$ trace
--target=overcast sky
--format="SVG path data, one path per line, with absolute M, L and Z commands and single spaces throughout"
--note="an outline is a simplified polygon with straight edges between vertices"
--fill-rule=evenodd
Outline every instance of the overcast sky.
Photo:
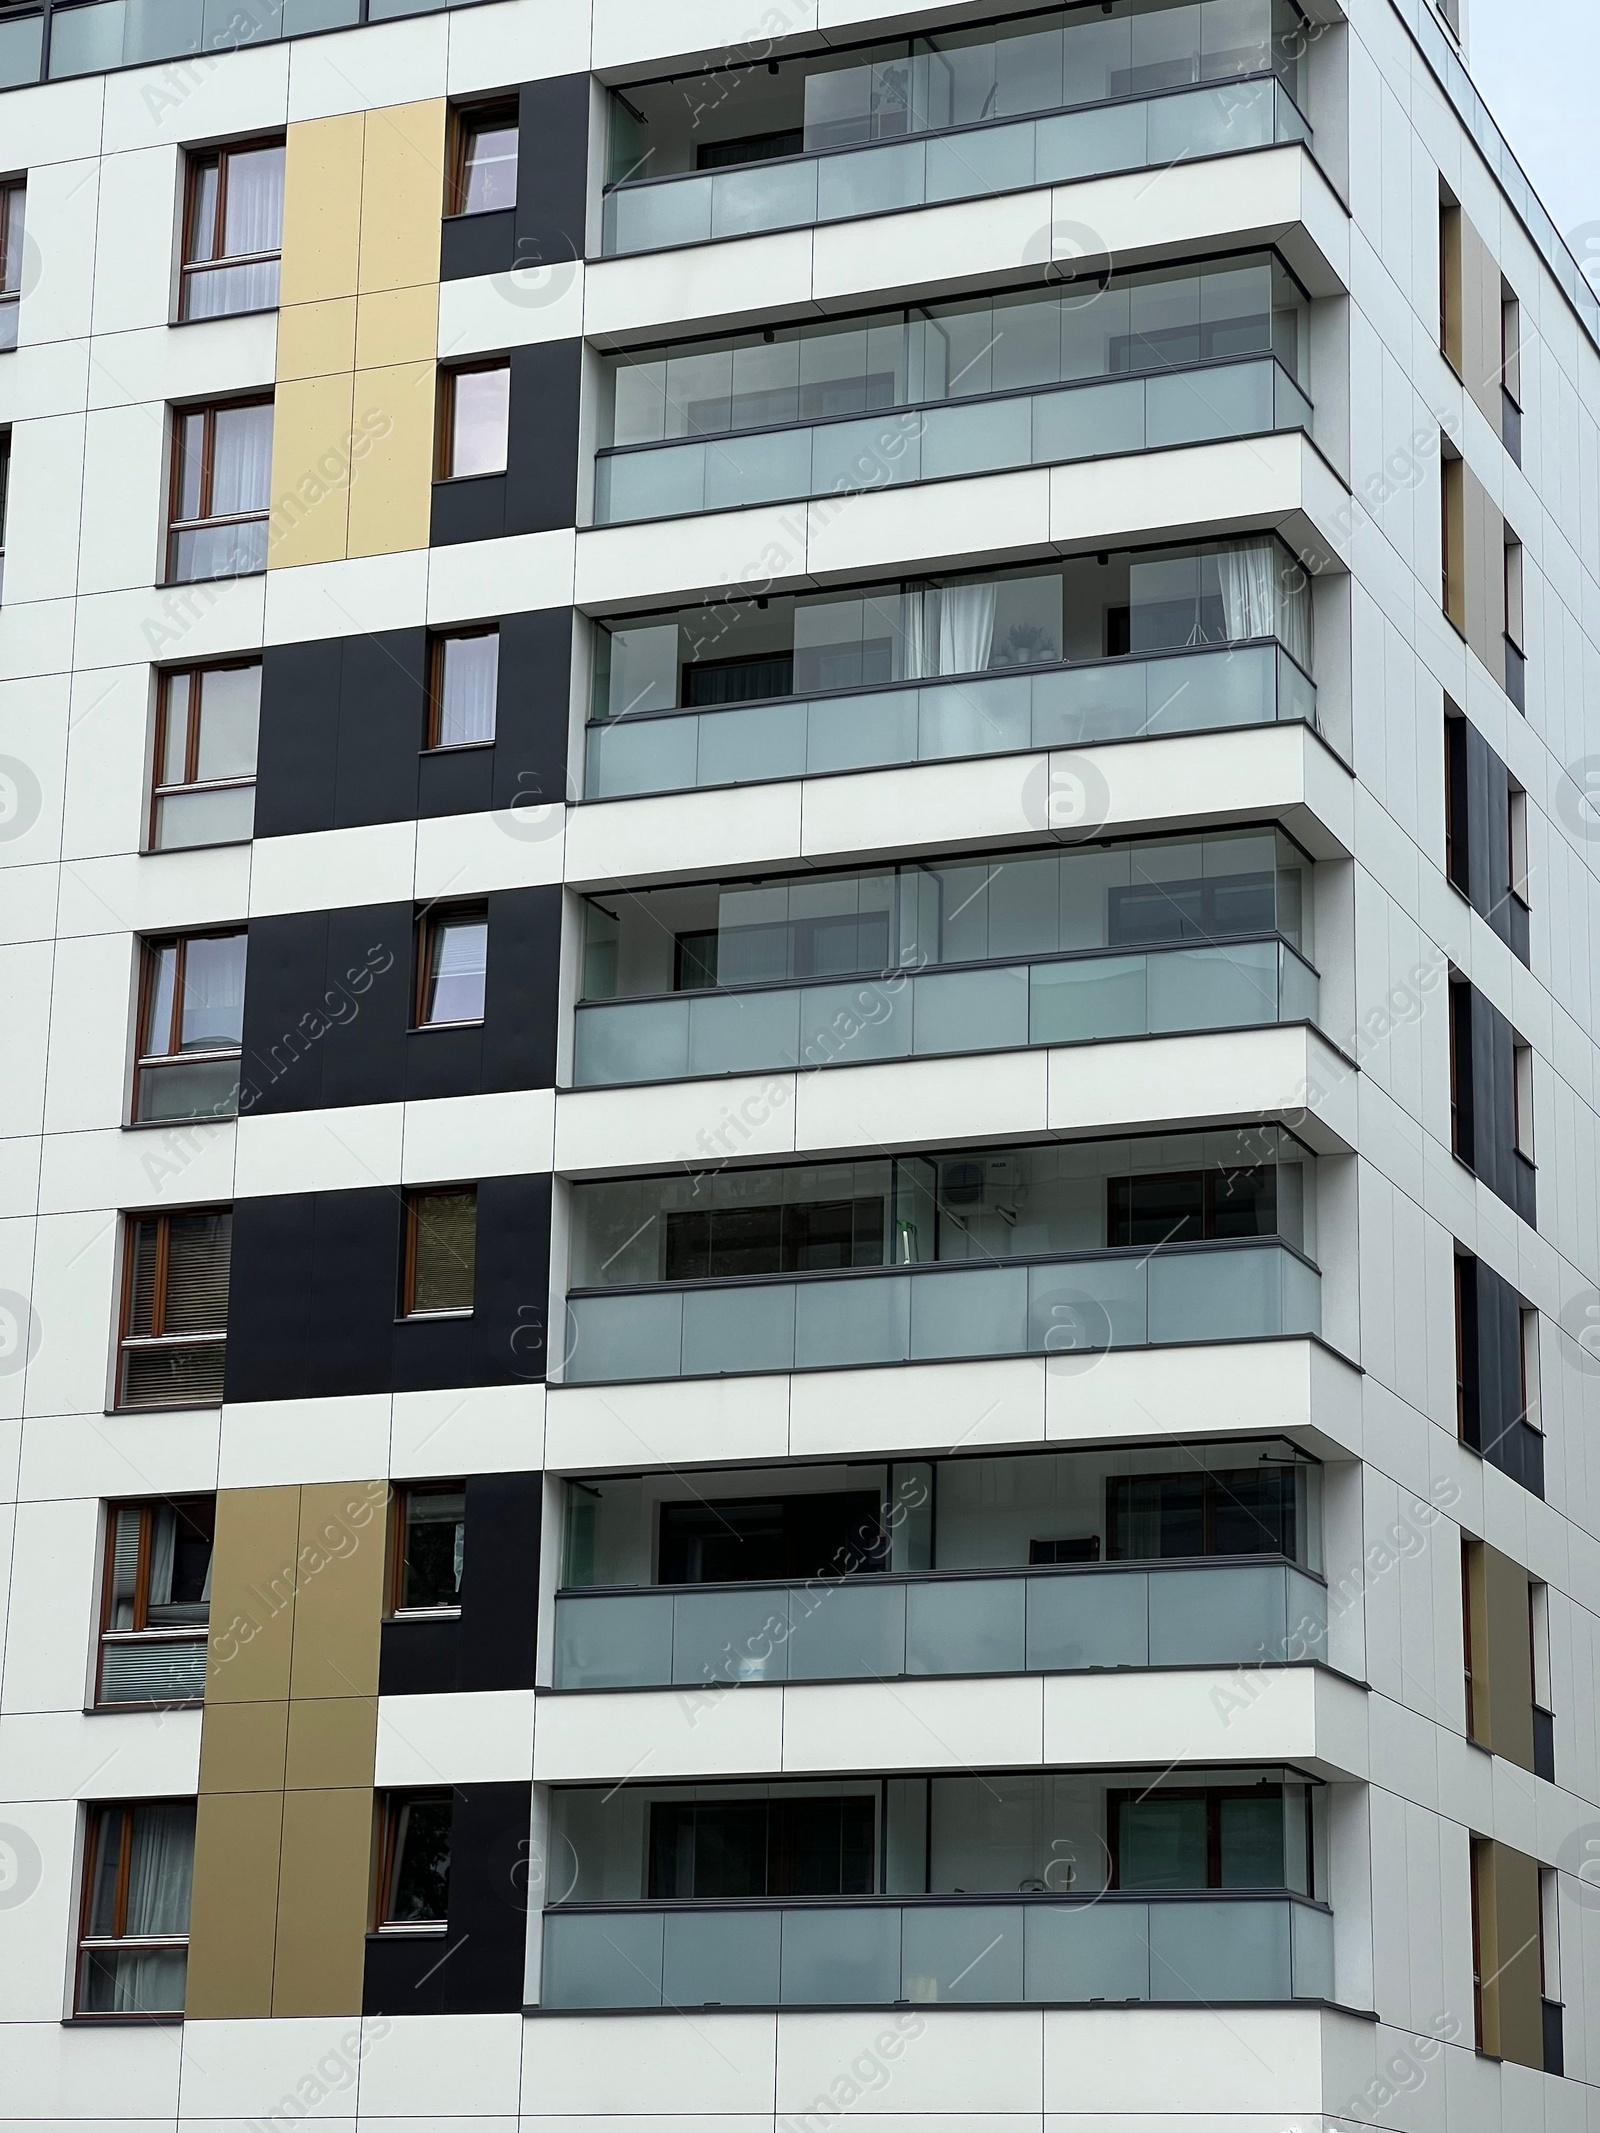
M 1600 0 L 1468 0 L 1471 69 L 1478 87 L 1558 227 L 1568 238 L 1591 279 L 1600 287 L 1600 122 L 1594 105 L 1600 81 Z

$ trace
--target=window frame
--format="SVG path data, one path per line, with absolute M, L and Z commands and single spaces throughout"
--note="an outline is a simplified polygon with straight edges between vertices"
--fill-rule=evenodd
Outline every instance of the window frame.
M 411 1026 L 413 1031 L 481 1028 L 487 1020 L 487 972 L 489 915 L 487 899 L 430 907 L 419 914 L 415 926 L 414 973 Z M 434 941 L 440 929 L 454 922 L 473 922 L 481 920 L 485 930 L 484 1010 L 478 1016 L 456 1019 L 426 1019 L 425 1014 Z
M 392 1491 L 389 1557 L 385 1619 L 399 1621 L 456 1620 L 462 1616 L 462 1602 L 429 1606 L 407 1605 L 404 1596 L 407 1532 L 411 1499 L 418 1494 L 458 1490 L 465 1499 L 467 1481 L 463 1478 L 417 1480 L 395 1486 Z
M 164 583 L 172 584 L 199 582 L 228 582 L 223 580 L 187 580 L 176 577 L 178 544 L 181 534 L 234 526 L 269 524 L 271 513 L 269 474 L 269 501 L 259 512 L 212 514 L 203 508 L 200 516 L 188 520 L 180 517 L 183 470 L 183 424 L 199 414 L 204 422 L 201 462 L 201 506 L 209 505 L 215 482 L 215 418 L 223 411 L 263 406 L 275 410 L 275 394 L 270 389 L 199 402 L 172 403 Z M 227 577 L 244 577 L 265 574 L 265 559 L 260 570 L 230 572 Z
M 400 1862 L 400 1828 L 403 1811 L 419 1801 L 448 1800 L 452 1810 L 452 1862 L 453 1866 L 453 1821 L 455 1790 L 452 1786 L 401 1788 L 381 1792 L 378 1803 L 378 1825 L 375 1848 L 376 1860 L 371 1932 L 386 1937 L 441 1937 L 449 1931 L 448 1896 L 445 1917 L 425 1920 L 399 1920 L 388 1917 L 396 1871 Z
M 402 1197 L 403 1221 L 401 1276 L 398 1317 L 405 1322 L 433 1322 L 471 1319 L 475 1312 L 475 1293 L 473 1304 L 438 1308 L 418 1308 L 415 1302 L 415 1283 L 420 1203 L 427 1198 L 452 1193 L 470 1193 L 473 1201 L 474 1249 L 474 1287 L 475 1291 L 478 1180 L 433 1183 L 404 1188 Z M 464 1027 L 472 1024 L 433 1024 L 426 1027 Z
M 107 1819 L 115 1813 L 122 1817 L 121 1851 L 114 1908 L 117 1919 L 125 1925 L 133 1846 L 133 1818 L 139 1808 L 172 1805 L 194 1807 L 194 1799 L 186 1796 L 158 1796 L 144 1800 L 88 1800 L 81 1870 L 72 1999 L 73 2019 L 84 2022 L 172 2021 L 183 2017 L 184 2009 L 96 2010 L 83 2007 L 85 1956 L 100 1951 L 132 1953 L 182 1949 L 187 1956 L 191 1935 L 91 1935 L 89 1925 L 95 1875 Z
M 437 629 L 429 634 L 426 709 L 423 746 L 424 754 L 453 753 L 473 749 L 493 747 L 498 736 L 498 702 L 495 707 L 497 728 L 486 740 L 446 741 L 441 738 L 444 704 L 445 651 L 449 643 L 469 639 L 493 637 L 498 640 L 501 634 L 498 620 L 485 623 Z M 497 641 L 496 665 L 498 683 L 498 645 Z
M 438 372 L 439 384 L 434 477 L 435 483 L 495 479 L 503 477 L 508 470 L 510 451 L 510 381 L 511 363 L 509 353 L 441 365 Z M 507 428 L 505 465 L 469 474 L 450 471 L 455 442 L 457 382 L 461 377 L 503 371 L 507 374 Z
M 240 1044 L 184 1051 L 175 1042 L 168 1051 L 149 1050 L 152 1034 L 150 1022 L 154 1008 L 158 962 L 157 951 L 171 945 L 177 950 L 168 1037 L 180 1037 L 188 947 L 197 940 L 243 939 L 248 955 L 248 927 L 238 926 L 139 937 L 141 963 L 135 1029 L 131 1125 L 174 1124 L 173 1118 L 143 1120 L 138 1115 L 145 1076 L 183 1064 L 225 1063 L 242 1058 L 242 1029 Z M 234 1111 L 192 1114 L 203 1122 L 208 1116 L 219 1120 L 237 1117 L 237 1095 Z
M 515 212 L 515 200 L 510 209 L 467 209 L 465 202 L 467 188 L 469 144 L 475 131 L 488 130 L 488 123 L 499 117 L 518 137 L 518 177 L 520 182 L 520 102 L 514 93 L 509 96 L 483 99 L 453 107 L 450 115 L 451 137 L 447 171 L 444 219 L 474 219 L 481 214 Z
M 20 224 L 19 248 L 26 245 L 26 211 L 27 177 L 25 173 L 0 178 L 0 312 L 8 316 L 12 324 L 13 336 L 9 342 L 0 342 L 0 353 L 15 352 L 17 342 L 15 335 L 20 315 L 20 266 L 17 287 L 9 290 L 3 286 L 10 257 L 13 195 L 20 195 L 23 203 Z
M 176 324 L 211 323 L 213 317 L 264 315 L 277 312 L 281 304 L 251 306 L 248 310 L 223 312 L 200 318 L 191 317 L 188 294 L 196 276 L 230 267 L 261 265 L 282 259 L 282 245 L 266 251 L 233 255 L 218 249 L 209 260 L 192 259 L 188 256 L 198 178 L 203 169 L 214 163 L 217 169 L 217 195 L 213 215 L 212 241 L 220 247 L 226 226 L 229 161 L 238 154 L 286 147 L 286 136 L 278 135 L 235 141 L 208 149 L 191 149 L 185 153 L 183 212 L 179 245 L 179 285 Z
M 188 793 L 255 789 L 259 774 L 203 780 L 188 774 L 180 784 L 165 784 L 160 781 L 171 711 L 171 684 L 183 675 L 199 682 L 203 711 L 204 677 L 212 673 L 262 671 L 264 661 L 259 657 L 233 658 L 156 669 L 157 698 L 145 850 L 149 853 L 179 850 L 219 849 L 225 847 L 200 845 L 168 846 L 156 842 L 160 800 Z M 185 751 L 186 772 L 198 759 L 200 724 L 191 705 Z M 227 840 L 228 844 L 252 841 L 248 838 Z
M 150 1625 L 143 1619 L 149 1607 L 149 1581 L 154 1514 L 165 1503 L 181 1516 L 187 1505 L 205 1503 L 212 1508 L 213 1550 L 215 1537 L 215 1495 L 150 1499 L 112 1498 L 106 1503 L 93 1709 L 112 1711 L 199 1708 L 204 1694 L 190 1698 L 154 1698 L 140 1701 L 107 1699 L 103 1693 L 106 1646 L 205 1642 L 209 1625 Z M 140 1516 L 140 1528 L 134 1597 L 135 1623 L 125 1631 L 113 1628 L 109 1620 L 114 1602 L 114 1563 L 119 1513 L 132 1510 Z
M 1282 1803 L 1290 1783 L 1281 1780 L 1254 1784 L 1199 1784 L 1171 1787 L 1109 1787 L 1106 1792 L 1106 1848 L 1108 1863 L 1107 1889 L 1121 1891 L 1120 1810 L 1122 1803 L 1153 1799 L 1202 1800 L 1206 1806 L 1206 1892 L 1240 1893 L 1222 1882 L 1222 1802 L 1227 1799 L 1257 1799 L 1273 1793 Z M 1313 1829 L 1309 1814 L 1306 1818 L 1306 1893 L 1317 1902 Z M 1269 1885 L 1254 1893 L 1269 1894 L 1277 1893 L 1300 1894 L 1290 1886 L 1286 1873 L 1281 1893 Z M 1167 1892 L 1158 1890 L 1126 1891 L 1155 1898 Z M 1285 1866 L 1286 1870 L 1289 1833 L 1285 1811 Z
M 152 1321 L 163 1319 L 170 1254 L 171 1225 L 175 1219 L 198 1215 L 233 1215 L 232 1203 L 206 1204 L 171 1209 L 135 1210 L 123 1214 L 122 1264 L 113 1411 L 133 1413 L 160 1411 L 127 1403 L 124 1396 L 126 1362 L 131 1352 L 158 1352 L 188 1347 L 226 1347 L 227 1329 L 226 1320 L 220 1329 L 169 1333 L 132 1334 L 129 1330 L 133 1301 L 133 1277 L 138 1225 L 148 1220 L 158 1223 L 156 1266 L 152 1282 Z M 221 1391 L 215 1400 L 186 1403 L 178 1412 L 205 1411 L 222 1406 Z

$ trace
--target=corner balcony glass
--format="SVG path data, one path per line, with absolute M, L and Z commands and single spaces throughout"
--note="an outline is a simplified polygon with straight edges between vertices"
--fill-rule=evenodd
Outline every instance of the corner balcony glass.
M 589 724 L 584 795 L 591 800 L 717 787 L 916 763 L 1296 722 L 1318 727 L 1316 686 L 1280 645 L 1262 642 L 1145 658 L 1121 658 L 1005 675 L 983 675 L 712 710 L 637 714 Z
M 550 1909 L 544 1914 L 542 2003 L 546 2008 L 735 2007 L 925 2004 L 1248 2003 L 1329 2000 L 1333 1991 L 1333 1919 L 1328 1908 L 1302 1897 L 1212 1892 L 1198 1896 L 943 1900 L 797 1903 L 792 1905 L 620 1905 Z
M 555 1687 L 570 1690 L 848 1680 L 1268 1663 L 1324 1655 L 1327 1593 L 1321 1582 L 1284 1563 L 1212 1562 L 1147 1568 L 1093 1567 L 907 1578 L 881 1573 L 789 1583 L 562 1594 L 556 1601 Z
M 605 197 L 602 244 L 605 255 L 629 254 L 866 216 L 1310 140 L 1311 128 L 1286 89 L 1271 75 L 1259 75 L 1214 86 L 1184 89 L 1145 99 L 1098 103 L 1030 119 L 962 127 L 932 135 L 614 185 Z
M 595 520 L 602 526 L 776 502 L 845 494 L 977 473 L 1061 464 L 1222 439 L 1312 428 L 1312 405 L 1289 371 L 1274 358 L 1264 356 L 1136 377 L 1098 380 L 994 398 L 952 401 L 794 428 L 742 430 L 728 435 L 605 449 L 597 454 Z
M 575 1084 L 591 1087 L 832 1064 L 844 1053 L 852 1060 L 883 1061 L 1197 1031 L 1267 1026 L 1316 1018 L 1318 979 L 1311 967 L 1282 941 L 1268 939 L 1110 955 L 1078 955 L 1036 962 L 917 972 L 895 971 L 846 983 L 709 992 L 584 1005 L 576 1013 Z
M 568 1383 L 599 1383 L 835 1368 L 1028 1354 L 1083 1356 L 1120 1348 L 1319 1334 L 1321 1277 L 1310 1262 L 1281 1241 L 1168 1246 L 1154 1253 L 1123 1250 L 1031 1262 L 680 1285 L 569 1294 Z

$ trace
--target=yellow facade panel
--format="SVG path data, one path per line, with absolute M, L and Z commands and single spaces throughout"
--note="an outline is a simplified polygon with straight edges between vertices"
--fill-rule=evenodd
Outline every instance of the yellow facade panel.
M 374 1780 L 377 1712 L 377 1697 L 347 1698 L 306 1698 L 289 1706 L 286 1781 L 289 1790 L 371 1788 Z
M 197 1803 L 195 1849 L 190 1918 L 186 2011 L 190 2019 L 237 2019 L 267 2016 L 272 2010 L 283 1800 L 281 1793 L 202 1793 Z
M 435 445 L 435 364 L 425 361 L 360 372 L 354 384 L 357 432 L 371 437 L 371 448 L 360 462 L 350 498 L 348 553 L 353 557 L 425 548 L 429 544 Z
M 299 1489 L 286 1487 L 249 1490 L 222 1490 L 217 1500 L 205 1702 L 260 1702 L 288 1696 L 293 1611 L 298 1573 Z
M 365 1939 L 369 1917 L 374 1802 L 371 1788 L 290 1792 L 285 1797 L 272 2013 L 279 2017 L 359 2015 L 362 2006 Z
M 439 286 L 434 282 L 403 289 L 364 292 L 359 299 L 355 344 L 356 368 L 366 370 L 407 362 L 434 362 L 438 343 Z
M 308 1485 L 301 1491 L 300 1542 L 304 1571 L 297 1603 L 290 1697 L 376 1697 L 386 1565 L 388 1486 L 384 1481 Z
M 367 119 L 357 113 L 290 125 L 286 138 L 280 303 L 286 307 L 356 293 L 361 244 L 362 166 Z
M 352 457 L 351 423 L 352 377 L 346 374 L 280 383 L 276 396 L 268 565 L 270 569 L 338 560 L 345 556 Z
M 365 153 L 362 180 L 358 287 L 364 292 L 438 282 L 445 183 L 446 108 L 443 98 L 371 111 L 366 116 Z
M 219 1701 L 208 1706 L 203 1716 L 199 1785 L 200 1793 L 282 1792 L 285 1782 L 289 1708 L 286 1701 L 247 1703 Z
M 294 306 L 279 312 L 276 374 L 279 381 L 317 377 L 341 372 L 348 373 L 354 365 L 356 332 L 356 298 L 342 297 Z

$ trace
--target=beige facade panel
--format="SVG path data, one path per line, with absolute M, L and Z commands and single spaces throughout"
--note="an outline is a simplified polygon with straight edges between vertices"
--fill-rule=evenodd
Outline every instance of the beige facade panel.
M 376 1697 L 304 1699 L 288 1707 L 285 1782 L 289 1791 L 372 1788 L 375 1767 L 377 1710 Z
M 355 390 L 357 452 L 349 494 L 347 553 L 353 557 L 397 552 L 429 545 L 434 457 L 436 364 L 430 359 L 357 372 Z
M 353 376 L 347 371 L 332 375 L 278 383 L 275 399 L 270 565 L 279 568 L 344 559 L 347 554 L 352 422 Z
M 284 1798 L 282 1858 L 278 1889 L 278 1922 L 271 2013 L 282 2018 L 360 2014 L 362 2004 L 365 1940 L 369 1919 L 373 1824 L 373 1794 L 370 1787 L 290 1792 Z
M 285 308 L 355 293 L 358 285 L 362 204 L 362 161 L 367 117 L 356 113 L 290 125 L 286 137 L 280 305 Z
M 1528 1571 L 1487 1544 L 1482 1548 L 1486 1644 L 1489 1670 L 1490 1732 L 1488 1743 L 1495 1753 L 1530 1771 L 1534 1768 L 1532 1655 Z
M 1504 671 L 1505 599 L 1505 520 L 1470 467 L 1462 465 L 1465 634 L 1469 644 L 1492 674 L 1499 676 Z
M 1478 1915 L 1481 2042 L 1485 2053 L 1542 2071 L 1544 2066 L 1539 1868 L 1535 1861 L 1499 1842 L 1480 1840 L 1475 1845 Z
M 444 206 L 446 106 L 442 98 L 379 109 L 366 113 L 362 182 L 358 288 L 364 292 L 438 283 L 441 221 Z
M 238 2019 L 270 2015 L 272 2006 L 284 1796 L 275 1792 L 202 1793 L 198 1801 L 190 1923 L 186 2010 L 190 2019 Z
M 200 1793 L 280 1792 L 284 1789 L 290 1707 L 286 1700 L 254 1703 L 215 1702 L 207 1707 L 203 1720 L 199 1786 Z
M 303 1574 L 297 1600 L 290 1691 L 290 1699 L 376 1697 L 387 1543 L 386 1482 L 307 1485 L 301 1492 L 299 1534 Z
M 205 1702 L 259 1702 L 288 1697 L 299 1535 L 300 1489 L 291 1486 L 251 1490 L 224 1490 L 218 1494 Z

